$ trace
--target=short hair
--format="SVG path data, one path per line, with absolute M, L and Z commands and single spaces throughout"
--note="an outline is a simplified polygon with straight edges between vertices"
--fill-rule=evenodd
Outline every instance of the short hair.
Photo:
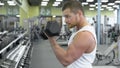
M 63 4 L 62 11 L 63 11 L 68 8 L 70 8 L 70 9 L 73 13 L 77 13 L 78 10 L 81 10 L 84 16 L 84 11 L 82 5 L 80 1 L 72 0 L 68 1 L 67 1 Z

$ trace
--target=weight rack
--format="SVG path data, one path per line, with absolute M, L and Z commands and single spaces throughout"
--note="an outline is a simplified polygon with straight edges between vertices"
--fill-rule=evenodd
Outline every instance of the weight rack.
M 31 56 L 32 48 L 31 41 L 29 37 L 26 37 L 27 31 L 23 32 L 25 33 L 20 33 L 17 38 L 7 45 L 7 46 L 0 50 L 0 68 L 30 68 L 31 58 L 32 54 Z

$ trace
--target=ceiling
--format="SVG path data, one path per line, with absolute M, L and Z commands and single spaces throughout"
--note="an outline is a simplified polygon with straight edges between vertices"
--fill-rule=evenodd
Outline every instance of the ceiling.
M 116 9 L 119 9 L 120 1 L 120 0 L 101 0 L 101 10 L 107 10 L 112 11 Z M 98 0 L 78 0 L 76 1 L 80 1 L 85 8 L 86 6 L 89 7 L 89 10 L 96 10 L 98 7 Z M 43 1 L 44 2 L 48 2 L 47 5 L 45 5 L 46 6 L 61 7 L 62 5 L 65 1 L 70 1 L 68 0 L 58 0 L 60 1 L 54 0 L 50 0 L 46 1 L 42 0 L 41 1 L 40 6 L 44 6 L 44 5 L 41 5 Z M 56 6 L 54 6 L 52 5 L 56 2 L 61 2 Z
M 45 6 L 50 7 L 54 7 L 61 8 L 62 4 L 66 1 L 70 1 L 68 0 L 27 0 L 32 2 L 30 3 L 34 3 L 34 5 L 40 4 L 38 5 L 41 7 Z M 101 10 L 108 10 L 112 11 L 116 9 L 119 9 L 120 1 L 120 0 L 101 0 Z M 89 10 L 96 10 L 98 7 L 98 5 L 97 1 L 99 0 L 78 0 L 76 1 L 80 1 L 85 8 L 86 6 L 89 7 Z M 0 5 L 2 3 L 6 3 L 8 1 L 14 1 L 12 0 L 0 0 Z M 18 1 L 22 1 L 20 0 L 15 0 Z M 15 6 L 14 4 L 13 6 Z M 38 2 L 39 2 L 39 3 L 38 4 Z M 56 6 L 56 4 L 57 4 L 57 5 Z
M 104 9 L 110 10 L 119 9 L 120 0 L 101 0 L 101 10 L 106 10 Z M 89 10 L 91 8 L 97 9 L 98 7 L 98 0 L 94 0 L 91 2 L 86 1 L 88 0 L 83 0 L 81 1 L 83 6 L 89 6 Z M 86 3 L 86 4 L 85 5 L 85 3 Z M 87 3 L 88 3 L 88 4 L 87 5 Z

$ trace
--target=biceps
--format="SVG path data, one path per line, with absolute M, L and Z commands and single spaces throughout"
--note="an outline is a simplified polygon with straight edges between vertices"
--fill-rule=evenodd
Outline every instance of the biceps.
M 70 45 L 70 47 L 68 47 L 68 49 L 67 54 L 72 62 L 73 62 L 79 58 L 81 57 L 84 52 L 84 50 L 75 46 L 76 45 Z

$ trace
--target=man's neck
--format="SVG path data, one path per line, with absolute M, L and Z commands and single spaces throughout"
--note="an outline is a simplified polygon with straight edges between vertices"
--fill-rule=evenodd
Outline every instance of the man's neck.
M 80 23 L 79 24 L 77 27 L 77 31 L 78 30 L 87 25 L 89 25 L 87 21 L 85 20 Z

